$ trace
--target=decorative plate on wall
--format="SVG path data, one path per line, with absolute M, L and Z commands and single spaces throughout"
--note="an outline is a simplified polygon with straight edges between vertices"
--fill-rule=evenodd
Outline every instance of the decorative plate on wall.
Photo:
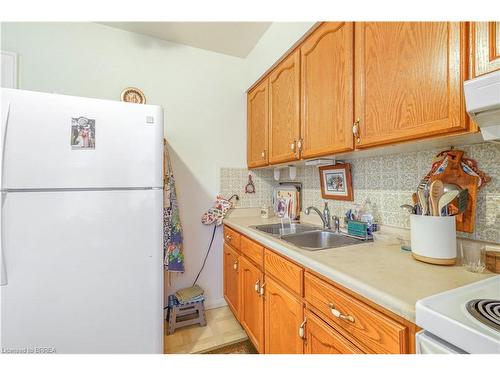
M 144 94 L 140 89 L 133 87 L 127 87 L 122 91 L 121 96 L 121 100 L 125 102 L 128 102 L 140 104 L 144 104 L 146 103 L 146 99 Z

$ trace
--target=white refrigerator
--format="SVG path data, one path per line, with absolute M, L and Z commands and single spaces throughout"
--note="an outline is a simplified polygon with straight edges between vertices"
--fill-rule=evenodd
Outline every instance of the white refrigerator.
M 10 89 L 1 89 L 1 221 L 0 347 L 3 353 L 163 353 L 163 274 L 162 263 L 163 174 L 162 170 L 163 114 L 161 107 Z

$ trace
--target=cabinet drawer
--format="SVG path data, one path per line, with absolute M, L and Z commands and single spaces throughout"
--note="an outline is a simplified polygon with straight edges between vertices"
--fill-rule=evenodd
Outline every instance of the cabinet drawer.
M 267 249 L 265 249 L 264 263 L 265 273 L 270 275 L 287 287 L 293 292 L 302 297 L 303 283 L 303 276 L 304 270 L 300 267 Z
M 363 352 L 339 333 L 325 323 L 313 313 L 308 310 L 305 311 L 306 323 L 306 329 L 305 354 L 363 354 Z
M 345 331 L 351 336 L 353 342 L 360 344 L 371 352 L 378 353 L 391 353 L 398 354 L 407 352 L 407 343 L 408 337 L 407 328 L 362 302 L 358 300 L 332 285 L 307 272 L 305 278 L 305 298 L 308 304 L 316 309 L 335 327 L 339 327 Z
M 261 269 L 263 265 L 263 256 L 264 248 L 259 244 L 241 235 L 240 244 L 240 249 L 242 254 L 246 256 L 256 264 Z
M 229 244 L 235 249 L 239 250 L 240 248 L 240 234 L 230 228 L 226 226 L 224 226 L 224 239 L 227 244 Z

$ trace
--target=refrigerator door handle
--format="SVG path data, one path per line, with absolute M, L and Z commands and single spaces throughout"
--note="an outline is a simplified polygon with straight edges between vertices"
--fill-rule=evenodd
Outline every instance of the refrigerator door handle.
M 5 152 L 6 138 L 8 122 L 10 110 L 10 102 L 7 102 L 5 107 L 5 113 L 3 113 L 3 120 L 0 137 L 1 152 L 0 153 L 0 191 L 3 187 L 4 158 Z M 8 280 L 6 268 L 5 264 L 5 260 L 3 248 L 3 212 L 4 198 L 5 192 L 1 191 L 0 221 L 0 286 L 4 286 L 8 284 Z
M 4 165 L 5 149 L 8 124 L 10 111 L 10 102 L 7 102 L 4 108 L 5 111 L 2 115 L 2 124 L 0 138 L 1 149 L 0 156 L 0 189 L 3 189 L 3 183 Z

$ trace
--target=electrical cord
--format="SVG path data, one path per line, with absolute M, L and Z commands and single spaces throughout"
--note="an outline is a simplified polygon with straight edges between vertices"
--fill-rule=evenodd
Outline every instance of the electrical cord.
M 210 253 L 211 249 L 214 239 L 217 227 L 218 226 L 214 224 L 214 227 L 210 243 L 204 259 L 203 262 L 202 266 L 196 277 L 194 282 L 193 285 L 194 286 L 198 280 L 205 266 L 207 260 Z M 240 199 L 238 195 L 236 194 L 234 194 L 227 200 L 230 201 L 234 198 L 238 201 Z
M 197 284 L 196 283 L 204 268 L 210 252 L 214 239 L 217 226 L 214 223 L 214 227 L 210 243 L 207 251 L 201 268 L 197 275 L 193 284 L 193 286 Z

